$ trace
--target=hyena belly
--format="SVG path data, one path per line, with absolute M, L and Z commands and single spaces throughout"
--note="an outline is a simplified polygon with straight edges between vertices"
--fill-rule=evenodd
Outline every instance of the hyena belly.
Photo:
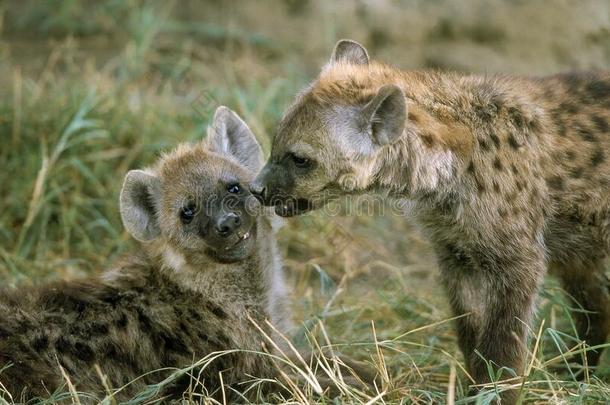
M 56 390 L 67 391 L 60 366 L 78 391 L 90 393 L 102 398 L 107 394 L 95 365 L 99 366 L 108 386 L 116 389 L 131 383 L 115 397 L 126 398 L 143 389 L 146 385 L 160 382 L 178 367 L 186 367 L 214 352 L 232 349 L 261 350 L 256 338 L 248 340 L 231 333 L 226 325 L 230 324 L 236 330 L 248 330 L 249 325 L 241 325 L 246 314 L 258 320 L 265 318 L 255 307 L 238 314 L 228 312 L 219 304 L 198 293 L 180 288 L 146 263 L 131 263 L 121 269 L 122 279 L 113 282 L 89 281 L 56 284 L 24 293 L 5 295 L 1 307 L 4 315 L 0 320 L 0 364 L 9 366 L 0 373 L 0 381 L 16 400 L 38 397 L 46 398 Z M 246 373 L 258 376 L 268 376 L 270 368 L 263 357 L 239 353 L 222 355 L 203 370 L 195 369 L 193 373 L 200 376 L 200 382 L 211 395 L 221 385 L 217 378 L 222 370 L 224 384 L 233 385 L 245 378 Z M 187 375 L 164 387 L 163 395 L 179 396 L 193 383 Z M 200 391 L 205 388 L 200 386 L 193 389 Z
M 546 220 L 545 240 L 550 270 L 562 280 L 564 288 L 568 293 L 567 299 L 571 305 L 586 310 L 573 313 L 579 337 L 592 346 L 605 343 L 610 332 L 610 281 L 605 273 L 610 252 L 610 75 L 599 73 L 560 75 L 541 80 L 544 90 L 543 100 L 553 126 L 549 136 L 551 145 L 547 159 L 542 162 L 548 191 L 553 203 L 552 213 Z M 601 351 L 592 350 L 587 353 L 587 364 L 596 365 Z

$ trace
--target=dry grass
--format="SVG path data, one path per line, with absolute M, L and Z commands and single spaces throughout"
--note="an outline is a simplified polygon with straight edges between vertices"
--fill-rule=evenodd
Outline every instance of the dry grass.
M 248 2 L 73 2 L 0 2 L 0 278 L 3 284 L 14 287 L 97 273 L 134 245 L 120 224 L 117 207 L 119 186 L 126 170 L 153 162 L 157 154 L 181 141 L 200 139 L 215 107 L 222 102 L 241 113 L 267 149 L 274 125 L 287 103 L 324 62 L 337 38 L 351 37 L 367 44 L 374 56 L 407 68 L 430 67 L 487 72 L 514 72 L 538 74 L 578 68 L 603 68 L 610 65 L 610 4 L 602 1 L 581 2 L 577 8 L 569 1 L 530 2 L 372 1 L 327 3 L 322 1 Z M 331 217 L 314 214 L 288 221 L 279 236 L 292 288 L 295 319 L 302 326 L 294 338 L 295 345 L 327 353 L 312 365 L 277 357 L 301 379 L 284 376 L 277 381 L 290 394 L 266 399 L 271 402 L 370 403 L 442 403 L 465 402 L 468 382 L 430 248 L 408 221 L 395 216 Z M 470 400 L 489 404 L 497 391 L 509 386 L 520 387 L 523 403 L 609 403 L 610 356 L 606 352 L 601 369 L 578 382 L 572 360 L 584 352 L 569 317 L 578 304 L 565 300 L 556 282 L 550 280 L 542 291 L 538 321 L 533 327 L 526 378 L 500 382 Z M 348 378 L 328 350 L 369 362 L 380 374 L 377 388 L 364 392 L 344 384 Z M 316 368 L 336 385 L 340 398 L 334 400 L 320 391 Z M 80 395 L 67 378 L 66 388 L 49 399 L 53 403 Z M 130 403 L 148 403 L 165 381 L 134 398 Z M 223 353 L 213 353 L 195 364 L 200 367 Z M 211 400 L 192 395 L 188 398 L 195 403 Z M 251 389 L 256 390 L 262 381 L 254 379 Z M 112 394 L 101 402 L 113 403 Z

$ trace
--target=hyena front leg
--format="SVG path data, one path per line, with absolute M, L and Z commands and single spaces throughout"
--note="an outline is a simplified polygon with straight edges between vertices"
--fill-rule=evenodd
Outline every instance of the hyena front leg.
M 472 372 L 471 361 L 473 356 L 473 352 L 477 342 L 477 336 L 481 328 L 481 322 L 474 310 L 470 292 L 473 290 L 474 286 L 469 281 L 469 276 L 474 272 L 473 263 L 464 251 L 452 245 L 444 245 L 441 247 L 437 248 L 437 255 L 445 287 L 448 293 L 449 300 L 454 316 L 459 317 L 455 320 L 457 332 L 458 344 L 463 354 L 465 360 L 467 371 Z
M 469 372 L 477 384 L 489 383 L 492 378 L 489 373 L 488 363 L 491 362 L 496 370 L 501 367 L 506 367 L 515 371 L 518 375 L 523 373 L 526 357 L 527 330 L 533 315 L 535 302 L 540 282 L 546 270 L 543 249 L 526 246 L 512 251 L 520 251 L 523 255 L 515 258 L 505 257 L 494 259 L 494 255 L 487 251 L 480 255 L 475 252 L 460 251 L 454 248 L 448 249 L 441 261 L 445 281 L 455 315 L 467 315 L 457 320 L 459 344 L 463 351 Z M 503 403 L 510 404 L 516 401 L 518 392 L 513 389 L 502 394 Z M 503 373 L 501 379 L 510 377 L 509 373 Z

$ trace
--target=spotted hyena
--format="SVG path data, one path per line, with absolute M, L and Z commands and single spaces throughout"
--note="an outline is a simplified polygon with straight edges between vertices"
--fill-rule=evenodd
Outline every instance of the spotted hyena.
M 220 377 L 228 387 L 255 377 L 274 377 L 275 368 L 267 356 L 251 353 L 261 350 L 264 339 L 250 319 L 264 327 L 267 318 L 281 328 L 286 324 L 284 288 L 272 223 L 274 215 L 263 210 L 246 186 L 263 163 L 260 147 L 246 125 L 230 110 L 221 106 L 217 111 L 207 140 L 194 145 L 183 145 L 163 157 L 152 168 L 131 171 L 126 175 L 120 199 L 121 216 L 128 232 L 141 242 L 141 246 L 114 269 L 96 278 L 52 284 L 33 289 L 25 288 L 3 293 L 0 297 L 0 381 L 15 401 L 48 396 L 57 390 L 69 379 L 77 390 L 101 397 L 127 384 L 114 398 L 126 398 L 150 384 L 160 382 L 177 368 L 186 367 L 215 352 L 237 350 L 219 357 L 208 366 L 193 370 L 194 379 L 186 376 L 163 388 L 162 395 L 180 397 L 189 387 L 219 397 Z
M 271 157 L 251 187 L 269 205 L 274 205 L 278 215 L 291 216 L 322 207 L 328 200 L 350 194 L 379 193 L 393 199 L 410 199 L 414 214 L 434 245 L 453 312 L 463 316 L 457 320 L 458 339 L 469 371 L 478 384 L 490 381 L 486 360 L 522 373 L 526 354 L 526 338 L 541 280 L 549 269 L 560 277 L 573 305 L 584 309 L 575 313 L 579 337 L 593 347 L 606 341 L 610 327 L 610 284 L 604 272 L 604 262 L 610 250 L 610 74 L 600 72 L 564 74 L 546 77 L 486 76 L 424 71 L 404 71 L 370 60 L 364 47 L 348 40 L 338 42 L 331 60 L 315 81 L 302 91 L 283 117 L 272 145 Z M 586 355 L 589 366 L 597 364 L 601 351 L 591 349 Z M 508 403 L 515 400 L 515 391 L 503 394 Z

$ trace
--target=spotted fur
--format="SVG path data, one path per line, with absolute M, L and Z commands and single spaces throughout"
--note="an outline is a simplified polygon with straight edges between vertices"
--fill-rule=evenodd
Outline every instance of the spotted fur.
M 392 198 L 412 200 L 413 212 L 435 247 L 443 280 L 455 315 L 464 315 L 457 322 L 458 339 L 470 373 L 479 384 L 489 381 L 489 372 L 483 358 L 521 373 L 525 365 L 527 325 L 531 323 L 539 285 L 550 268 L 562 279 L 571 303 L 588 311 L 575 313 L 580 338 L 592 346 L 605 343 L 610 329 L 610 283 L 604 273 L 604 264 L 610 252 L 610 73 L 575 73 L 536 78 L 501 75 L 484 76 L 426 71 L 403 71 L 368 59 L 365 49 L 351 41 L 340 41 L 331 61 L 299 96 L 282 119 L 272 147 L 271 158 L 252 186 L 281 215 L 299 214 L 320 207 L 329 200 L 349 194 L 377 193 Z M 369 119 L 368 107 L 389 87 L 395 89 L 391 106 L 385 108 L 386 119 Z M 307 170 L 294 168 L 293 153 L 313 162 Z M 374 134 L 378 125 L 389 125 L 400 130 L 380 138 Z M 590 350 L 587 364 L 596 365 L 601 351 Z M 408 117 L 403 121 L 394 106 L 403 105 Z M 515 401 L 516 391 L 503 394 L 507 404 Z M 294 201 L 308 200 L 294 209 L 286 195 Z
M 115 394 L 115 399 L 122 400 L 144 389 L 146 385 L 161 382 L 177 369 L 187 367 L 206 356 L 220 351 L 237 350 L 221 356 L 204 368 L 200 367 L 172 382 L 163 388 L 157 397 L 180 398 L 185 391 L 203 392 L 221 399 L 220 378 L 225 383 L 225 395 L 231 396 L 230 386 L 244 391 L 238 384 L 254 377 L 273 378 L 276 370 L 269 357 L 252 353 L 263 350 L 264 338 L 250 321 L 255 320 L 265 331 L 265 320 L 270 319 L 280 330 L 285 329 L 287 318 L 281 271 L 270 214 L 258 209 L 251 232 L 256 238 L 250 254 L 242 260 L 226 263 L 202 249 L 189 250 L 197 238 L 175 223 L 179 212 L 172 209 L 176 202 L 195 195 L 203 206 L 218 196 L 213 191 L 223 186 L 228 179 L 246 184 L 252 177 L 252 172 L 244 167 L 243 161 L 226 152 L 227 132 L 211 133 L 208 144 L 183 145 L 165 156 L 147 172 L 161 179 L 157 195 L 147 196 L 155 217 L 160 218 L 160 235 L 148 241 L 109 271 L 91 279 L 69 281 L 3 292 L 0 296 L 0 366 L 7 367 L 0 372 L 0 384 L 12 394 L 15 401 L 44 398 L 58 390 L 67 391 L 60 366 L 77 391 L 96 396 L 98 400 L 82 398 L 82 402 L 96 402 L 107 394 L 101 376 L 107 377 L 106 386 L 112 389 L 124 388 Z M 237 117 L 224 108 L 216 116 L 215 128 Z M 254 140 L 252 153 L 261 153 Z

